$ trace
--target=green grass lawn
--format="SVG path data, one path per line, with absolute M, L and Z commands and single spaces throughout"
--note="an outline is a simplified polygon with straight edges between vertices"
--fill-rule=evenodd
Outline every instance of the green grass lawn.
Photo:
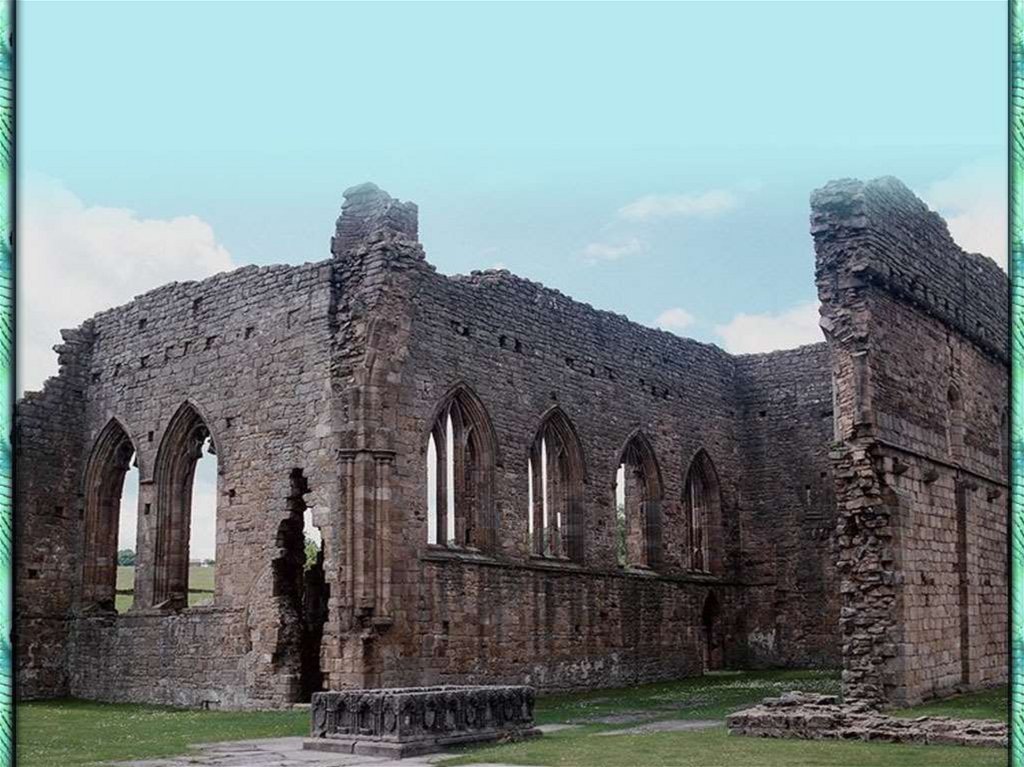
M 213 594 L 203 592 L 212 592 L 214 586 L 215 566 L 189 566 L 189 605 L 194 606 L 206 603 L 212 600 Z M 135 568 L 131 566 L 118 566 L 117 571 L 116 589 L 121 590 L 133 589 Z M 128 610 L 132 606 L 133 598 L 132 594 L 117 594 L 115 598 L 115 605 L 117 612 L 122 613 Z
M 839 672 L 834 671 L 804 670 L 800 671 L 732 672 L 714 672 L 698 678 L 625 688 L 595 690 L 581 693 L 545 696 L 538 699 L 534 714 L 538 724 L 562 723 L 619 713 L 650 711 L 652 718 L 709 719 L 723 719 L 726 714 L 769 696 L 775 696 L 794 689 L 825 694 L 838 694 L 840 690 Z
M 659 767 L 1005 767 L 1007 750 L 936 746 L 916 746 L 875 743 L 765 739 L 729 736 L 724 726 L 701 731 L 648 733 L 641 735 L 602 735 L 598 733 L 636 725 L 588 723 L 573 729 L 546 734 L 541 738 L 518 743 L 471 748 L 441 764 L 445 767 L 487 762 L 558 767 L 620 767 L 627 764 Z M 539 697 L 534 714 L 539 724 L 582 722 L 617 713 L 649 714 L 651 719 L 723 719 L 729 712 L 793 689 L 830 694 L 840 692 L 839 673 L 815 671 L 777 671 L 742 673 L 717 672 L 698 679 L 614 690 L 599 690 L 581 694 Z M 1005 687 L 1001 701 L 996 691 L 934 705 L 942 710 L 908 709 L 903 715 L 916 716 L 928 713 L 976 717 L 984 710 L 987 718 L 1006 718 Z
M 926 703 L 916 707 L 894 711 L 892 715 L 904 717 L 913 717 L 926 715 L 937 716 L 950 716 L 962 718 L 989 719 L 1008 721 L 1008 685 L 1002 685 L 982 692 L 967 694 L 949 699 Z
M 114 760 L 138 759 L 187 753 L 189 744 L 242 739 L 304 735 L 309 729 L 309 711 L 261 712 L 226 712 L 181 710 L 161 707 L 121 704 L 104 704 L 72 700 L 22 703 L 17 706 L 17 767 L 76 767 Z
M 580 730 L 558 731 L 530 741 L 478 749 L 459 757 L 440 762 L 443 767 L 492 762 L 527 765 L 545 765 L 563 767 L 737 767 L 1006 767 L 1007 750 L 935 746 L 915 746 L 837 741 L 811 741 L 750 738 L 728 735 L 724 727 L 694 732 L 652 733 L 641 735 L 600 736 L 593 725 Z
M 1006 764 L 1007 750 L 826 741 L 775 740 L 729 736 L 723 727 L 691 732 L 661 732 L 638 735 L 601 735 L 597 733 L 634 726 L 636 722 L 613 724 L 594 722 L 597 718 L 627 714 L 648 721 L 668 719 L 723 719 L 728 712 L 793 689 L 834 694 L 840 689 L 837 671 L 773 671 L 769 672 L 717 672 L 704 677 L 668 683 L 539 697 L 535 713 L 539 724 L 582 723 L 573 729 L 558 731 L 530 741 L 466 749 L 441 763 L 447 766 L 488 762 L 566 767 L 622 767 L 626 765 L 663 767 L 1001 767 Z M 188 711 L 149 706 L 102 704 L 71 700 L 19 704 L 18 709 L 18 767 L 80 767 L 108 761 L 149 758 L 187 753 L 189 744 L 229 740 L 306 735 L 309 722 L 309 711 L 265 712 Z M 935 713 L 969 716 L 1006 717 L 1005 688 L 899 712 L 907 716 Z

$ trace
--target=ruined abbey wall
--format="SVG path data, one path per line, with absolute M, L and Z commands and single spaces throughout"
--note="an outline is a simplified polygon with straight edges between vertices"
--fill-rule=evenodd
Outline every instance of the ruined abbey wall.
M 501 270 L 448 277 L 435 272 L 418 241 L 417 210 L 368 184 L 348 190 L 327 261 L 299 266 L 249 267 L 198 282 L 164 286 L 64 333 L 59 376 L 17 405 L 18 643 L 19 694 L 230 707 L 274 706 L 301 700 L 313 689 L 456 683 L 527 683 L 545 690 L 630 684 L 698 674 L 713 667 L 843 666 L 848 696 L 891 701 L 911 700 L 999 680 L 1005 666 L 1005 460 L 998 447 L 1006 383 L 1005 332 L 998 327 L 1000 275 L 952 246 L 942 222 L 899 186 L 886 183 L 831 185 L 813 199 L 817 276 L 827 342 L 769 354 L 732 356 L 713 346 L 646 328 Z M 195 449 L 208 432 L 218 458 L 216 594 L 207 607 L 185 607 L 179 565 Z M 135 606 L 124 615 L 113 613 L 109 537 L 127 451 L 134 451 L 141 475 Z M 301 524 L 307 509 L 323 536 L 322 558 L 305 574 Z M 621 461 L 630 502 L 617 510 L 615 477 Z M 941 268 L 918 273 L 922 247 Z M 977 292 L 991 296 L 973 308 L 957 308 Z
M 293 682 L 285 668 L 272 671 L 262 656 L 274 653 L 277 611 L 270 573 L 280 521 L 287 515 L 290 470 L 301 466 L 313 485 L 330 486 L 335 451 L 325 447 L 331 412 L 326 360 L 329 352 L 330 266 L 317 266 L 248 268 L 195 283 L 173 284 L 145 294 L 128 305 L 99 314 L 73 334 L 78 343 L 62 356 L 62 374 L 19 407 L 18 562 L 19 665 L 22 696 L 70 695 L 90 698 L 186 704 L 237 705 L 254 698 L 279 699 Z M 150 599 L 157 504 L 153 480 L 157 455 L 170 422 L 184 405 L 198 409 L 216 445 L 218 462 L 217 577 L 214 605 L 171 612 L 157 608 Z M 131 439 L 140 473 L 135 611 L 124 615 L 92 610 L 81 592 L 86 540 L 83 477 L 94 443 L 113 418 Z M 35 458 L 60 435 L 59 455 L 40 465 Z M 61 476 L 60 493 L 53 493 L 47 478 Z M 37 623 L 55 626 L 45 634 L 30 630 Z
M 838 631 L 839 592 L 834 562 L 835 496 L 829 446 L 833 438 L 833 408 L 829 350 L 825 343 L 767 354 L 743 355 L 736 358 L 739 387 L 739 411 L 743 416 L 739 443 L 744 459 L 742 468 L 744 523 L 741 569 L 747 587 L 746 632 L 750 665 L 838 667 L 841 658 Z
M 410 352 L 403 374 L 408 432 L 414 441 L 397 459 L 402 508 L 410 514 L 404 542 L 410 557 L 427 556 L 426 570 L 402 605 L 426 605 L 428 620 L 418 619 L 399 679 L 437 674 L 453 681 L 526 679 L 540 687 L 574 687 L 622 684 L 701 672 L 697 628 L 707 591 L 716 587 L 729 610 L 724 618 L 735 647 L 735 620 L 742 601 L 734 593 L 740 544 L 736 502 L 739 467 L 732 359 L 716 348 L 637 326 L 616 315 L 597 311 L 541 286 L 498 271 L 451 279 L 421 268 L 411 308 Z M 491 419 L 497 439 L 496 505 L 500 529 L 491 556 L 465 555 L 427 546 L 425 440 L 440 399 L 459 383 L 477 393 Z M 528 529 L 528 452 L 545 414 L 557 406 L 573 424 L 585 459 L 583 561 L 567 562 L 531 556 Z M 620 456 L 628 438 L 639 430 L 649 439 L 662 481 L 661 563 L 654 571 L 623 573 L 616 561 L 614 483 Z M 724 523 L 715 544 L 723 553 L 720 571 L 711 577 L 688 574 L 681 488 L 691 458 L 702 448 L 712 457 L 722 485 Z
M 836 488 L 839 502 L 838 563 L 841 576 L 845 690 L 847 697 L 901 704 L 1000 682 L 1006 679 L 1007 533 L 1006 411 L 1008 399 L 1007 278 L 992 261 L 958 249 L 942 221 L 896 180 L 884 179 L 870 183 L 834 182 L 813 195 L 812 230 L 818 255 L 817 279 L 833 361 L 837 404 Z

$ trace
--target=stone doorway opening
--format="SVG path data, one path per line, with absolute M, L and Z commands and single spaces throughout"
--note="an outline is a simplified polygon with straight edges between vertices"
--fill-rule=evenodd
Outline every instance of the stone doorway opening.
M 286 631 L 282 632 L 283 656 L 292 658 L 290 665 L 299 680 L 293 696 L 299 702 L 309 702 L 313 693 L 324 689 L 324 674 L 321 668 L 321 648 L 330 590 L 324 578 L 324 545 L 320 529 L 313 524 L 313 511 L 306 504 L 305 497 L 309 492 L 308 483 L 301 469 L 291 471 L 291 492 L 288 499 L 289 516 L 281 523 L 278 535 L 278 544 L 281 554 L 275 563 L 275 594 L 284 599 Z
M 702 611 L 701 634 L 701 641 L 703 657 L 703 671 L 719 670 L 723 668 L 723 661 L 720 620 L 720 606 L 717 596 L 712 592 L 706 597 Z

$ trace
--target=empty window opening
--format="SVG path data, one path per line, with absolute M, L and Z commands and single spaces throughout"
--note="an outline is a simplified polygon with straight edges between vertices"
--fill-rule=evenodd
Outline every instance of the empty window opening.
M 132 608 L 134 600 L 134 588 L 136 561 L 136 550 L 138 515 L 138 501 L 139 473 L 136 459 L 133 454 L 128 470 L 125 475 L 120 501 L 118 519 L 117 566 L 115 608 L 120 614 Z
M 444 540 L 449 545 L 456 544 L 455 505 L 455 492 L 448 492 L 446 496 L 446 528 L 444 532 Z M 448 488 L 455 488 L 455 449 L 448 449 L 445 455 L 445 481 Z M 446 440 L 445 444 L 449 446 L 455 446 L 453 422 L 450 413 L 446 420 L 446 426 L 445 430 Z
M 428 544 L 439 544 L 437 525 L 438 520 L 437 507 L 439 495 L 438 476 L 438 457 L 437 446 L 433 434 L 428 438 L 427 459 L 427 506 Z
M 301 469 L 293 469 L 290 476 L 291 491 L 287 501 L 288 516 L 279 524 L 276 542 L 278 550 L 272 565 L 274 577 L 274 597 L 281 611 L 281 629 L 278 633 L 275 660 L 283 672 L 296 675 L 298 682 L 288 696 L 298 702 L 309 702 L 313 693 L 324 689 L 324 674 L 321 667 L 321 649 L 328 602 L 328 588 L 324 575 L 324 546 L 320 529 L 313 524 L 313 512 L 305 502 L 309 487 Z
M 83 561 L 83 603 L 87 606 L 96 606 L 106 610 L 117 610 L 119 532 L 122 519 L 122 501 L 127 507 L 137 495 L 137 473 L 126 483 L 126 477 L 132 467 L 135 451 L 131 440 L 118 421 L 110 420 L 97 439 L 87 465 L 84 486 L 85 503 L 83 511 L 85 546 Z M 131 484 L 128 498 L 122 498 L 126 484 Z M 134 511 L 126 511 L 125 517 L 134 517 Z M 134 520 L 125 520 L 125 524 L 134 526 Z M 130 548 L 136 547 L 133 540 Z
M 561 410 L 556 408 L 545 417 L 532 445 L 527 464 L 528 488 L 528 526 L 530 537 L 531 553 L 537 556 L 556 557 L 583 561 L 583 523 L 582 519 L 584 467 L 579 442 L 572 424 Z
M 627 548 L 627 535 L 625 485 L 625 464 L 620 464 L 616 472 L 615 487 L 616 519 L 616 543 L 617 561 L 620 566 L 626 566 L 628 561 Z
M 459 387 L 443 402 L 428 436 L 426 451 L 427 536 L 429 544 L 478 549 L 490 548 L 493 544 L 493 485 L 495 441 L 489 418 L 478 399 L 466 387 Z
M 188 549 L 189 554 L 188 573 L 188 606 L 207 605 L 213 602 L 216 568 L 216 522 L 218 475 L 218 464 L 215 449 L 208 433 L 200 446 L 200 454 L 196 461 L 191 491 L 191 507 Z
M 640 432 L 631 438 L 623 451 L 616 476 L 615 495 L 620 564 L 627 566 L 652 567 L 657 565 L 660 554 L 660 509 L 662 494 L 662 483 L 653 451 L 645 437 Z
M 718 554 L 720 534 L 721 506 L 719 482 L 715 468 L 707 453 L 702 450 L 695 455 L 687 474 L 684 486 L 684 510 L 686 515 L 689 547 L 688 566 L 693 570 L 701 572 L 717 572 L 720 558 Z
M 167 427 L 157 455 L 154 477 L 156 493 L 156 512 L 154 558 L 151 589 L 152 604 L 176 609 L 190 605 L 207 604 L 214 600 L 215 586 L 217 510 L 220 490 L 217 446 L 207 425 L 194 407 L 187 402 L 180 408 Z

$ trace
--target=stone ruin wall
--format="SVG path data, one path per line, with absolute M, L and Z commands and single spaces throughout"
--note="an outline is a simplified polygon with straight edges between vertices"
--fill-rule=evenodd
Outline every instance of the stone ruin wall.
M 845 696 L 850 701 L 903 704 L 1005 681 L 1007 664 L 1007 525 L 1008 281 L 995 264 L 978 255 L 963 253 L 951 239 L 943 221 L 893 178 L 869 182 L 833 182 L 812 196 L 812 227 L 817 253 L 817 279 L 826 334 L 832 350 L 837 402 L 836 487 L 839 508 L 838 565 L 841 576 Z
M 833 409 L 829 351 L 825 342 L 769 354 L 745 355 L 736 358 L 742 421 L 739 433 L 745 463 L 742 468 L 744 528 L 740 567 L 747 590 L 746 606 L 748 662 L 751 666 L 839 667 L 841 658 L 838 633 L 839 593 L 833 542 L 835 526 L 835 494 L 829 448 L 833 432 Z
M 405 362 L 393 399 L 402 403 L 392 490 L 394 505 L 406 514 L 398 560 L 413 563 L 404 584 L 393 583 L 394 624 L 379 677 L 388 684 L 407 684 L 523 681 L 547 690 L 637 683 L 699 673 L 701 609 L 711 590 L 722 605 L 721 627 L 730 666 L 838 664 L 836 589 L 830 590 L 831 556 L 822 530 L 834 528 L 827 437 L 831 432 L 831 397 L 825 344 L 794 351 L 736 358 L 715 347 L 646 328 L 499 270 L 448 279 L 412 256 L 393 261 L 391 291 L 408 294 L 407 313 L 396 323 L 409 329 Z M 497 434 L 496 504 L 500 526 L 495 556 L 478 557 L 427 546 L 425 441 L 439 403 L 456 384 L 466 385 L 480 398 Z M 571 419 L 586 461 L 584 562 L 565 564 L 530 555 L 528 528 L 527 454 L 544 415 L 555 405 Z M 663 486 L 660 565 L 655 573 L 621 572 L 614 554 L 614 482 L 620 454 L 630 435 L 639 429 L 649 439 L 658 462 Z M 689 573 L 683 562 L 687 544 L 682 498 L 684 480 L 694 454 L 703 449 L 713 460 L 722 489 L 721 565 L 713 578 Z M 824 541 L 820 550 L 799 545 L 810 538 Z
M 325 570 L 331 597 L 318 666 L 328 687 L 524 681 L 545 690 L 625 684 L 700 673 L 700 609 L 711 591 L 719 602 L 727 666 L 834 665 L 842 652 L 847 695 L 900 702 L 998 681 L 1005 675 L 1005 469 L 997 447 L 1006 395 L 1005 277 L 955 248 L 938 218 L 892 181 L 863 186 L 831 185 L 813 198 L 818 285 L 829 343 L 765 355 L 730 356 L 715 347 L 642 327 L 501 271 L 446 278 L 427 263 L 416 237 L 415 209 L 364 186 L 350 191 L 329 262 L 293 267 L 249 267 L 197 283 L 168 285 L 65 333 L 61 375 L 18 405 L 18 617 L 19 693 L 231 707 L 281 704 L 297 699 L 300 671 L 289 596 L 274 587 L 273 561 L 282 557 L 279 529 L 296 501 L 295 470 L 307 486 L 297 495 L 325 536 Z M 151 499 L 153 462 L 166 427 L 186 399 L 199 408 L 217 443 L 220 469 L 216 599 L 213 607 L 110 614 L 81 612 L 82 476 L 93 441 L 113 416 L 121 420 L 139 453 L 142 509 Z M 440 402 L 456 383 L 469 387 L 485 408 L 496 436 L 495 550 L 486 555 L 426 546 L 425 440 Z M 526 454 L 544 415 L 555 404 L 570 418 L 585 456 L 583 562 L 554 561 L 529 555 L 526 525 Z M 640 427 L 656 455 L 663 491 L 660 562 L 654 572 L 619 569 L 614 559 L 613 482 L 622 445 Z M 723 496 L 717 564 L 711 576 L 686 572 L 682 490 L 689 463 L 702 448 L 713 460 Z M 955 380 L 962 405 L 962 448 L 950 455 L 948 381 Z M 140 512 L 140 561 L 150 538 Z M 958 649 L 965 627 L 971 643 L 966 662 Z
M 329 264 L 247 268 L 198 282 L 174 283 L 141 296 L 130 304 L 101 313 L 75 331 L 67 332 L 60 374 L 17 406 L 17 586 L 19 695 L 25 698 L 71 695 L 83 698 L 191 705 L 232 706 L 287 699 L 296 671 L 272 658 L 283 642 L 278 622 L 286 607 L 272 589 L 269 566 L 278 553 L 278 526 L 287 513 L 290 471 L 301 467 L 313 488 L 330 488 L 336 475 L 330 443 L 331 389 L 325 372 L 332 341 L 329 317 L 334 312 Z M 119 615 L 91 610 L 82 598 L 84 527 L 83 475 L 93 443 L 112 419 L 117 419 L 133 441 L 139 473 L 137 602 L 147 606 L 147 566 L 153 560 L 155 504 L 153 477 L 156 455 L 169 422 L 186 401 L 200 411 L 218 449 L 217 575 L 214 605 L 171 612 L 152 608 Z M 324 518 L 324 535 L 336 534 Z

